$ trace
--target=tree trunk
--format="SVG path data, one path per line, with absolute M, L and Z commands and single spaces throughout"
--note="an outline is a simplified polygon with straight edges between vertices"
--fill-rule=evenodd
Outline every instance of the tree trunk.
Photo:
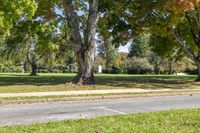
M 140 68 L 137 69 L 137 73 L 139 76 L 140 72 Z
M 35 63 L 31 63 L 31 67 L 32 71 L 31 72 L 31 76 L 37 76 L 37 64 Z
M 198 70 L 197 68 L 198 72 L 198 76 L 196 80 L 194 80 L 200 82 L 200 65 L 198 65 Z
M 174 61 L 170 60 L 168 62 L 168 69 L 169 67 L 168 71 L 168 75 L 172 75 L 173 71 L 172 69 L 173 67 L 173 62 Z
M 95 80 L 93 68 L 95 53 L 95 47 L 94 47 L 89 50 L 82 50 L 78 52 L 77 53 L 78 72 L 76 77 L 74 78 L 72 82 L 75 84 L 84 85 L 91 85 L 95 84 Z
M 23 66 L 24 72 L 27 72 L 28 68 L 28 63 L 26 61 Z
M 155 74 L 159 74 L 160 76 L 160 68 L 157 64 L 154 68 L 154 70 Z
M 75 9 L 74 1 L 72 0 L 64 0 L 63 4 L 66 18 L 71 29 L 71 41 L 75 50 L 77 58 L 78 70 L 77 76 L 72 81 L 74 84 L 87 85 L 95 84 L 95 82 L 93 70 L 94 58 L 96 47 L 95 42 L 96 42 L 95 38 L 97 26 L 98 19 L 99 17 L 99 13 L 98 8 L 99 0 L 90 0 L 88 1 L 89 5 L 89 11 L 84 31 L 81 30 L 80 25 L 79 19 Z M 81 35 L 83 32 L 83 36 Z

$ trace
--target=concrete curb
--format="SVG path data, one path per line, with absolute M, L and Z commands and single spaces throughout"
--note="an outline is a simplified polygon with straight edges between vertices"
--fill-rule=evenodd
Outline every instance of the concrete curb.
M 128 94 L 114 95 L 98 96 L 78 96 L 74 97 L 58 98 L 54 98 L 36 99 L 18 100 L 1 100 L 0 102 L 0 106 L 10 105 L 25 104 L 30 104 L 43 103 L 47 103 L 64 102 L 78 102 L 82 101 L 97 100 L 105 100 L 114 99 L 131 98 L 149 98 L 153 97 L 174 96 L 187 96 L 200 95 L 200 92 L 173 92 L 175 93 L 171 93 L 153 94 Z

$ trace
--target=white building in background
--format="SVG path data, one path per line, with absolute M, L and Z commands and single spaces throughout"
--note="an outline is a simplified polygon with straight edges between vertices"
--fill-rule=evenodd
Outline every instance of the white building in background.
M 103 69 L 102 65 L 98 65 L 98 73 L 101 74 L 102 73 L 102 69 Z
M 187 73 L 176 73 L 176 75 L 182 76 L 187 75 Z

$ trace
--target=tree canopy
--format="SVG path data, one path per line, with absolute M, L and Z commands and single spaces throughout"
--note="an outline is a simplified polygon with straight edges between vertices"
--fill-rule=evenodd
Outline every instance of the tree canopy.
M 30 19 L 31 19 L 35 12 L 37 8 L 37 5 L 35 0 L 0 0 L 1 5 L 0 6 L 0 34 L 8 34 L 10 29 L 18 20 L 27 18 Z

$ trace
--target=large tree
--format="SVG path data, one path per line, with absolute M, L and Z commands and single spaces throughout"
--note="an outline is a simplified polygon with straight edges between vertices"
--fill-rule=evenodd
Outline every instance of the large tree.
M 200 81 L 200 18 L 200 1 L 198 0 L 170 0 L 172 1 L 164 2 L 163 6 L 154 9 L 152 12 L 154 18 L 153 21 L 154 22 L 153 31 L 156 32 L 160 31 L 160 34 L 169 36 L 173 36 L 176 40 L 179 47 L 189 58 L 193 60 L 198 69 L 198 77 L 195 81 Z
M 76 84 L 81 84 L 86 85 L 91 84 L 95 84 L 95 80 L 94 75 L 93 68 L 95 53 L 96 48 L 95 45 L 96 44 L 95 39 L 96 32 L 98 19 L 99 17 L 99 9 L 98 11 L 99 4 L 99 0 L 89 0 L 88 4 L 89 6 L 88 12 L 84 15 L 88 14 L 86 22 L 82 25 L 82 29 L 79 20 L 80 20 L 76 12 L 76 8 L 75 6 L 76 2 L 72 0 L 63 0 L 63 5 L 67 22 L 69 25 L 71 29 L 71 40 L 77 57 L 78 71 L 77 75 L 72 82 Z
M 8 55 L 6 56 L 11 58 L 8 59 L 13 59 L 13 56 L 18 57 L 24 62 L 28 62 L 30 64 L 31 68 L 31 73 L 32 77 L 37 75 L 38 61 L 39 61 L 46 56 L 50 56 L 53 51 L 57 49 L 58 49 L 58 45 L 55 44 L 55 38 L 53 35 L 53 31 L 54 27 L 51 27 L 50 24 L 44 23 L 43 22 L 31 21 L 27 20 L 27 21 L 20 22 L 12 28 L 11 32 L 12 32 L 10 36 L 6 39 L 6 41 L 3 46 L 5 50 L 4 55 Z
M 143 6 L 148 6 L 148 10 L 152 8 L 152 4 L 153 0 L 151 2 L 130 0 L 121 0 L 115 1 L 105 0 L 99 1 L 101 0 L 85 0 L 81 1 L 77 0 L 62 0 L 61 6 L 59 7 L 64 8 L 64 16 L 68 25 L 71 30 L 71 43 L 73 46 L 76 54 L 78 66 L 78 75 L 74 78 L 73 83 L 78 84 L 93 84 L 95 83 L 93 71 L 94 54 L 96 50 L 95 41 L 97 35 L 103 36 L 103 38 L 107 38 L 111 39 L 111 43 L 117 47 L 120 45 L 124 45 L 133 38 L 133 36 L 141 31 L 146 30 L 143 24 L 146 20 L 147 16 L 150 15 L 145 12 L 146 10 Z
M 145 12 L 146 10 L 143 6 L 148 6 L 148 10 L 151 9 L 153 4 L 151 2 L 130 0 L 119 0 L 117 1 L 103 0 L 102 1 L 94 0 L 78 1 L 72 0 L 64 0 L 63 3 L 65 11 L 65 15 L 72 32 L 72 43 L 76 52 L 78 65 L 78 75 L 74 78 L 73 83 L 88 84 L 94 84 L 93 65 L 94 60 L 95 44 L 95 36 L 97 33 L 104 38 L 108 38 L 111 39 L 111 43 L 117 47 L 120 45 L 124 45 L 133 38 L 133 36 L 141 31 L 146 30 L 143 24 L 146 20 L 146 16 L 150 15 Z M 82 10 L 84 15 L 81 16 L 80 10 Z M 87 3 L 86 6 L 80 6 L 85 4 L 83 3 Z M 86 15 L 88 17 L 82 17 Z
M 57 30 L 58 24 L 56 17 L 50 12 L 55 9 L 54 8 L 54 2 L 48 2 L 45 0 L 38 1 L 40 0 L 32 1 L 28 0 L 26 1 L 28 5 L 36 4 L 36 7 L 38 7 L 31 16 L 31 19 L 30 17 L 26 17 L 28 13 L 32 10 L 29 6 L 30 9 L 31 10 L 21 14 L 18 19 L 13 22 L 11 27 L 10 30 L 10 35 L 6 37 L 6 40 L 4 44 L 5 54 L 8 57 L 12 58 L 13 56 L 17 57 L 17 56 L 21 58 L 21 61 L 29 63 L 32 69 L 31 75 L 37 75 L 38 61 L 45 57 L 45 56 L 50 55 L 53 50 L 58 49 L 58 46 L 55 44 L 57 39 L 57 35 L 55 34 Z M 26 6 L 24 5 L 23 5 L 26 10 L 24 11 L 28 10 Z M 13 4 L 15 3 L 10 3 Z

